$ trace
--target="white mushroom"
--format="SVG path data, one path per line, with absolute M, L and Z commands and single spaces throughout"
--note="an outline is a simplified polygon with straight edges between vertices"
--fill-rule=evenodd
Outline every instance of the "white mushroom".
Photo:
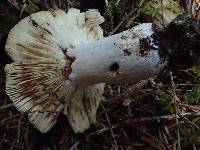
M 58 117 L 62 110 L 67 117 L 70 125 L 77 134 L 89 128 L 90 124 L 96 122 L 96 112 L 102 97 L 105 82 L 111 83 L 133 81 L 144 79 L 158 72 L 163 67 L 157 50 L 146 50 L 146 45 L 141 40 L 146 39 L 149 45 L 153 45 L 153 39 L 151 36 L 153 33 L 151 24 L 141 24 L 134 28 L 116 35 L 105 38 L 103 36 L 103 32 L 99 25 L 103 22 L 103 18 L 97 10 L 90 10 L 85 13 L 81 13 L 76 9 L 69 9 L 68 14 L 61 10 L 53 11 L 42 11 L 27 17 L 22 20 L 10 31 L 5 48 L 10 57 L 13 59 L 13 63 L 7 64 L 5 68 L 6 76 L 6 92 L 14 104 L 18 111 L 28 113 L 28 117 L 33 126 L 43 133 L 49 131 L 56 122 Z

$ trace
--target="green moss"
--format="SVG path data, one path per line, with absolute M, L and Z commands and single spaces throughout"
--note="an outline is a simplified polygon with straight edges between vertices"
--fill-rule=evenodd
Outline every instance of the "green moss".
M 200 84 L 197 84 L 196 86 L 195 84 L 190 92 L 186 92 L 186 95 L 185 93 L 184 97 L 187 102 L 195 103 L 199 103 L 200 99 Z
M 26 7 L 26 11 L 30 13 L 30 14 L 34 13 L 39 10 L 40 9 L 38 9 L 35 7 L 34 6 L 32 3 L 28 3 Z
M 164 113 L 169 114 L 174 113 L 174 108 L 171 102 L 171 98 L 170 95 L 164 92 L 160 92 L 160 93 L 156 95 L 155 100 L 155 104 L 159 109 L 159 111 Z
M 117 4 L 117 0 L 111 0 L 109 3 L 104 15 L 107 16 L 113 16 L 114 14 L 119 12 L 120 10 L 120 6 L 118 2 Z
M 153 1 L 148 1 L 144 3 L 144 4 L 140 10 L 140 17 L 141 15 L 144 19 L 145 20 L 150 22 L 154 20 L 160 20 L 162 16 L 164 10 L 165 11 L 167 10 L 173 13 L 177 16 L 183 13 L 183 10 L 178 3 L 170 0 L 165 0 L 166 2 L 163 1 L 163 5 L 161 2 L 162 1 L 156 0 L 151 0 Z
M 200 101 L 200 84 L 197 84 L 193 86 L 191 90 L 191 91 L 185 93 L 184 97 L 185 101 L 193 103 L 199 103 Z M 195 82 L 199 83 L 200 81 L 200 66 L 193 66 L 193 67 L 185 71 L 191 76 L 191 77 L 194 81 Z
M 184 139 L 184 145 L 189 148 L 190 147 L 194 144 L 199 146 L 200 144 L 200 129 L 195 128 L 194 126 L 188 125 L 182 125 L 180 126 L 183 134 L 185 138 Z
M 182 14 L 183 12 L 183 10 L 180 5 L 176 2 L 173 1 L 171 2 L 164 7 L 164 9 L 165 9 L 169 10 L 178 15 Z
M 145 20 L 152 21 L 154 19 L 159 19 L 157 18 L 161 16 L 160 15 L 158 11 L 158 8 L 155 8 L 153 3 L 152 2 L 149 2 L 145 3 L 145 4 L 140 10 L 140 16 L 142 16 Z
M 193 67 L 185 71 L 193 78 L 194 81 L 199 82 L 200 80 L 200 66 L 193 66 Z

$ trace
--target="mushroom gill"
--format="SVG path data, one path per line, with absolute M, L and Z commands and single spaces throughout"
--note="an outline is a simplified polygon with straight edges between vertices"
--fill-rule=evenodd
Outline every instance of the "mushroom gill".
M 72 8 L 66 14 L 63 10 L 49 11 L 43 11 L 35 13 L 21 20 L 9 33 L 5 48 L 7 53 L 12 59 L 14 63 L 7 64 L 5 68 L 6 76 L 6 92 L 7 94 L 13 102 L 17 110 L 23 113 L 27 113 L 29 120 L 35 128 L 44 133 L 50 130 L 56 122 L 59 115 L 64 109 L 64 113 L 67 117 L 71 126 L 75 132 L 82 132 L 90 126 L 90 124 L 96 122 L 96 111 L 101 100 L 104 87 L 104 84 L 99 84 L 81 88 L 73 86 L 68 77 L 71 72 L 71 68 L 72 59 L 66 55 L 66 51 L 70 48 L 74 47 L 78 44 L 89 43 L 93 42 L 103 37 L 103 32 L 99 25 L 104 21 L 97 10 L 89 10 L 85 13 L 80 13 L 79 10 Z

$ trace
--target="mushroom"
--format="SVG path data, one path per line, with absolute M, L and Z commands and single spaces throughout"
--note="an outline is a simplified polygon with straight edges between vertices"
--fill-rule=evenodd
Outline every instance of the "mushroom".
M 13 62 L 5 66 L 6 78 L 6 92 L 14 104 L 17 110 L 28 114 L 28 118 L 31 124 L 42 133 L 48 132 L 56 122 L 59 115 L 62 111 L 67 117 L 70 125 L 76 133 L 81 133 L 90 127 L 91 124 L 96 122 L 96 114 L 98 106 L 103 97 L 102 96 L 104 89 L 104 83 L 118 83 L 131 82 L 147 78 L 160 71 L 164 66 L 159 55 L 154 38 L 152 37 L 153 33 L 152 24 L 148 23 L 138 25 L 134 28 L 109 37 L 103 37 L 103 31 L 99 25 L 105 20 L 97 10 L 93 9 L 80 13 L 79 9 L 71 8 L 66 14 L 63 10 L 47 11 L 43 11 L 35 13 L 21 20 L 9 33 L 5 48 L 8 55 L 12 58 Z

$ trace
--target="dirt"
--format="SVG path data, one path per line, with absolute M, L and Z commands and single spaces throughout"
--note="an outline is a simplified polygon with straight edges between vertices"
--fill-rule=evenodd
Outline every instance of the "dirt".
M 190 67 L 194 65 L 198 65 L 200 62 L 200 50 L 199 52 L 200 46 L 200 21 L 195 18 L 191 15 L 182 15 L 180 16 L 179 16 L 175 19 L 168 25 L 161 30 L 156 29 L 154 29 L 158 31 L 156 35 L 159 42 L 159 46 L 160 46 L 159 52 L 162 58 L 167 59 L 169 64 L 168 63 L 168 68 L 173 70 L 184 69 L 190 68 Z

